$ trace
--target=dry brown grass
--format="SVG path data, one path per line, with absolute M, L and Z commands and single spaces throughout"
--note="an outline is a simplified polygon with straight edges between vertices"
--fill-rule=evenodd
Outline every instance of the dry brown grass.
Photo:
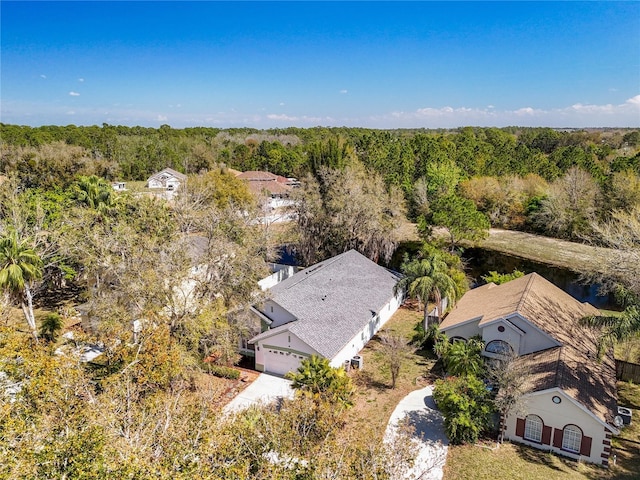
M 492 228 L 489 232 L 489 237 L 473 246 L 504 253 L 509 255 L 547 264 L 569 269 L 578 272 L 600 272 L 611 258 L 616 258 L 612 249 L 604 248 L 578 243 L 517 231 Z M 415 224 L 407 223 L 399 230 L 402 242 L 409 242 L 418 240 Z M 445 229 L 434 229 L 434 235 L 439 238 L 446 238 L 447 234 Z
M 497 251 L 538 262 L 563 267 L 578 272 L 596 272 L 615 256 L 613 250 L 604 248 L 521 232 L 497 229 L 491 229 L 489 238 L 479 243 L 479 247 Z
M 391 414 L 401 399 L 411 392 L 428 384 L 435 361 L 434 357 L 409 345 L 400 372 L 395 389 L 391 389 L 391 375 L 382 355 L 379 337 L 375 336 L 366 346 L 361 353 L 364 361 L 364 368 L 360 371 L 352 372 L 352 377 L 356 385 L 356 392 L 354 406 L 349 412 L 345 434 L 349 434 L 350 429 L 372 428 L 382 438 Z M 382 329 L 380 333 L 384 331 L 402 335 L 410 342 L 415 333 L 414 329 L 416 325 L 422 318 L 422 312 L 414 308 L 405 306 L 398 310 Z

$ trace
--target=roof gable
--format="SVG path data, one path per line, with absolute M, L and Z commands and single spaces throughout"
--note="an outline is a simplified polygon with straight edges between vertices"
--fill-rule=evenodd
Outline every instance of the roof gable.
M 442 330 L 466 323 L 468 319 L 481 317 L 479 328 L 484 327 L 500 318 L 507 318 L 517 315 L 556 341 L 560 346 L 522 356 L 519 361 L 526 362 L 531 375 L 528 384 L 530 391 L 539 391 L 551 388 L 560 388 L 604 422 L 611 424 L 617 399 L 615 383 L 615 365 L 612 354 L 608 355 L 600 363 L 597 358 L 597 337 L 595 332 L 580 325 L 579 320 L 586 316 L 599 314 L 598 310 L 589 304 L 580 302 L 538 274 L 533 273 L 500 285 L 489 284 L 466 293 L 456 307 L 441 324 Z
M 155 180 L 161 181 L 165 181 L 170 178 L 162 178 L 166 176 L 173 177 L 178 180 L 182 181 L 186 180 L 187 176 L 170 168 L 166 168 L 156 173 L 151 176 L 148 181 Z

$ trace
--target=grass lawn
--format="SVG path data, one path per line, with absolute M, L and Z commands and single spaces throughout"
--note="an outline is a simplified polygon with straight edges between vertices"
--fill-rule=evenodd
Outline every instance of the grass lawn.
M 409 346 L 397 381 L 395 389 L 391 389 L 391 376 L 382 353 L 378 334 L 366 346 L 361 353 L 363 357 L 364 367 L 361 371 L 352 371 L 352 377 L 356 386 L 356 393 L 353 407 L 350 411 L 345 431 L 348 436 L 349 429 L 371 428 L 382 438 L 391 414 L 401 399 L 409 393 L 430 383 L 431 372 L 435 364 L 435 356 Z M 396 312 L 383 328 L 380 333 L 385 331 L 400 334 L 406 338 L 408 344 L 414 335 L 414 327 L 422 318 L 422 312 L 411 306 L 404 306 Z

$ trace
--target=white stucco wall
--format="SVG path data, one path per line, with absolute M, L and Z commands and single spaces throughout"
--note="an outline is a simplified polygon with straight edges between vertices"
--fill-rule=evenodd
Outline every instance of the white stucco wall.
M 460 325 L 455 326 L 444 330 L 443 331 L 447 336 L 450 339 L 454 337 L 459 337 L 463 338 L 467 340 L 475 335 L 480 335 L 483 333 L 479 327 L 479 321 L 481 320 L 476 320 Z
M 179 187 L 181 183 L 180 180 L 179 180 L 175 178 L 172 178 L 166 181 L 166 187 L 169 189 L 177 190 Z
M 520 354 L 523 355 L 539 351 L 558 346 L 560 346 L 560 343 L 556 341 L 544 332 L 528 321 L 519 315 L 515 314 L 508 317 L 508 320 L 525 332 L 522 338 L 520 348 Z
M 261 288 L 264 291 L 269 289 L 278 283 L 294 275 L 297 271 L 297 267 L 286 265 L 276 265 L 277 270 L 269 276 L 264 278 L 257 283 Z
M 571 458 L 601 464 L 608 459 L 608 451 L 610 440 L 607 435 L 604 424 L 598 421 L 569 396 L 559 389 L 552 389 L 542 392 L 537 392 L 525 396 L 523 404 L 517 411 L 510 414 L 507 418 L 506 425 L 505 438 L 537 448 L 552 451 Z M 564 450 L 553 446 L 553 441 L 555 429 L 562 430 L 567 424 L 572 424 L 582 429 L 583 436 L 592 437 L 590 456 L 585 456 Z M 529 414 L 539 415 L 545 425 L 552 428 L 550 445 L 545 445 L 526 440 L 516 435 L 516 426 L 517 418 L 524 418 Z M 561 403 L 557 404 L 551 399 L 555 396 L 561 397 Z
M 266 300 L 260 310 L 265 316 L 272 320 L 272 324 L 270 326 L 272 329 L 295 320 L 297 319 L 289 312 L 278 304 L 272 300 Z
M 486 345 L 495 340 L 501 340 L 506 342 L 512 347 L 515 354 L 520 356 L 521 342 L 521 338 L 522 336 L 515 327 L 508 322 L 509 321 L 500 320 L 485 326 L 482 330 L 482 338 Z M 488 352 L 484 352 L 485 355 L 490 356 L 498 356 Z M 503 327 L 504 331 L 500 332 L 498 327 Z
M 288 367 L 288 371 L 295 370 L 301 361 L 305 358 L 318 353 L 301 340 L 295 335 L 288 331 L 284 331 L 258 341 L 255 345 L 255 362 L 256 370 L 270 372 L 283 375 L 287 372 L 281 367 L 286 364 Z
M 346 360 L 350 360 L 362 350 L 366 344 L 393 315 L 402 303 L 404 299 L 402 292 L 399 292 L 397 296 L 393 297 L 388 303 L 383 306 L 376 316 L 373 316 L 366 326 L 357 333 L 330 361 L 331 366 L 335 367 L 339 367 L 343 366 Z

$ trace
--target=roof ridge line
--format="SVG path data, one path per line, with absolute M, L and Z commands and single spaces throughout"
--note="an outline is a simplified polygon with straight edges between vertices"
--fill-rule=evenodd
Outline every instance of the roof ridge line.
M 333 263 L 346 252 L 340 254 L 312 265 L 301 270 L 289 278 L 295 278 L 295 275 L 305 273 L 305 275 L 300 275 L 300 279 L 292 283 L 286 287 L 287 290 L 304 281 L 308 279 L 311 275 L 315 274 L 318 270 L 323 269 L 329 265 Z
M 516 312 L 519 312 L 525 301 L 531 288 L 534 279 L 536 275 L 535 272 L 531 274 L 529 275 L 531 275 L 524 290 L 516 308 Z

